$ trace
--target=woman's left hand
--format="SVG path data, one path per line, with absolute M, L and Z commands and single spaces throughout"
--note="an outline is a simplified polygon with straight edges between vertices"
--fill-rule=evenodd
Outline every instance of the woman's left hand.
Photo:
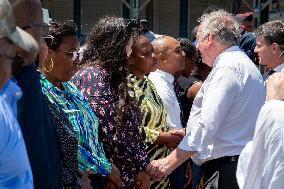
M 91 180 L 89 178 L 90 170 L 88 169 L 85 171 L 83 171 L 79 170 L 79 174 L 81 175 L 80 180 L 80 189 L 93 189 L 91 185 Z

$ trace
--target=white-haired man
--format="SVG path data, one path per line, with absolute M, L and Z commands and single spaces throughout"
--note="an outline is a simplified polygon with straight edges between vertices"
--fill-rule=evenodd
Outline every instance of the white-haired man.
M 236 170 L 238 157 L 247 142 L 252 139 L 256 120 L 259 111 L 265 100 L 265 92 L 263 80 L 259 72 L 253 63 L 244 52 L 239 49 L 238 44 L 238 39 L 240 35 L 239 25 L 232 15 L 223 10 L 219 10 L 205 15 L 200 18 L 201 23 L 197 33 L 198 43 L 197 48 L 200 50 L 203 62 L 212 67 L 212 71 L 204 82 L 194 101 L 187 125 L 186 134 L 178 147 L 170 155 L 163 159 L 151 162 L 147 171 L 153 178 L 158 179 L 170 173 L 183 162 L 192 156 L 194 161 L 202 165 L 204 172 L 204 188 L 228 188 L 233 189 L 238 188 L 236 177 Z

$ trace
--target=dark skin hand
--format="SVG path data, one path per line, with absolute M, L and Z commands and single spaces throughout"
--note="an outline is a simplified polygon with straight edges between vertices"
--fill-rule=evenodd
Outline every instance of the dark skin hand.
M 89 174 L 92 172 L 88 169 L 85 170 L 87 171 L 83 171 L 79 170 L 79 174 L 81 175 L 80 180 L 80 188 L 83 189 L 93 189 L 91 185 L 91 180 L 89 178 Z
M 106 182 L 108 183 L 106 187 L 107 188 L 111 188 L 109 189 L 116 188 L 120 188 L 121 186 L 120 173 L 117 167 L 113 164 L 112 163 L 112 167 L 110 175 L 107 177 L 106 178 Z
M 185 129 L 173 129 L 166 132 L 161 132 L 160 131 L 159 136 L 156 140 L 154 144 L 160 144 L 165 145 L 170 149 L 175 149 L 179 144 L 183 137 L 185 133 Z
M 192 171 L 189 161 L 188 161 L 186 165 L 185 178 L 184 188 L 188 187 L 192 179 Z

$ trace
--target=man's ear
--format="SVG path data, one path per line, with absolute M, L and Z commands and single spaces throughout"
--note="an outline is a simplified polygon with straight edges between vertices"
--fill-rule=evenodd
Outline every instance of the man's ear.
M 166 53 L 161 53 L 161 51 L 158 55 L 158 61 L 162 63 L 166 63 L 166 59 L 167 57 Z
M 271 44 L 272 48 L 272 54 L 276 55 L 274 54 L 278 53 L 281 53 L 281 50 L 278 44 L 277 43 L 273 43 Z
M 211 46 L 214 40 L 215 36 L 211 34 L 209 34 L 207 38 L 208 39 L 204 39 L 208 41 L 207 42 L 208 46 Z

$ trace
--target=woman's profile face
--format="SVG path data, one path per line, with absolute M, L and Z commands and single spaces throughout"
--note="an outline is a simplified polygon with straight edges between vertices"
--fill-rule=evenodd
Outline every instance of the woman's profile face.
M 156 61 L 154 52 L 152 44 L 149 41 L 145 36 L 141 36 L 133 45 L 132 53 L 130 57 L 129 58 L 129 63 L 132 68 L 132 71 L 135 73 L 139 73 L 140 75 L 144 75 L 148 73 L 149 73 L 155 69 Z
M 59 47 L 55 50 L 51 49 L 49 49 L 50 53 L 51 56 L 49 57 L 53 59 L 53 70 L 45 74 L 50 75 L 50 76 L 58 81 L 63 82 L 68 81 L 71 79 L 78 69 L 79 59 L 79 54 L 80 42 L 77 36 L 73 35 L 70 35 L 65 38 L 61 43 Z

